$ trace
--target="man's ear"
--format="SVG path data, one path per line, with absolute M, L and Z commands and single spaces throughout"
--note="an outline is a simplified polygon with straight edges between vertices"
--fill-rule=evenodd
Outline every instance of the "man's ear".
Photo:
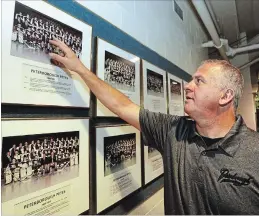
M 229 90 L 225 91 L 225 93 L 223 93 L 219 101 L 220 106 L 223 106 L 231 102 L 232 100 L 233 102 L 234 96 L 234 91 L 231 89 L 227 89 Z

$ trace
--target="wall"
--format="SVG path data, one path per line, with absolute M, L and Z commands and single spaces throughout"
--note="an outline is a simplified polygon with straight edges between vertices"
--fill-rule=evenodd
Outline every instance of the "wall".
M 255 113 L 256 113 L 254 101 L 252 92 L 252 88 L 250 72 L 250 67 L 248 67 L 240 71 L 243 75 L 244 79 L 244 90 L 243 95 L 239 103 L 238 113 L 241 114 L 244 119 L 247 126 L 254 130 L 256 130 L 256 122 Z M 249 61 L 249 55 L 247 54 L 242 54 L 235 56 L 231 61 L 231 63 L 237 67 L 242 65 Z
M 243 117 L 248 127 L 249 127 L 254 130 L 256 130 L 256 118 L 255 113 L 256 115 L 255 105 L 252 92 L 252 88 L 250 74 L 250 69 L 249 67 L 245 69 L 244 69 L 241 71 L 244 77 L 244 80 L 245 82 L 243 95 L 240 101 L 240 106 L 238 110 L 238 114 L 239 112 Z
M 133 0 L 129 1 L 123 0 L 125 1 L 77 1 L 82 5 L 95 13 L 133 37 L 141 43 L 153 50 L 188 73 L 193 74 L 201 61 L 208 58 L 208 53 L 207 49 L 201 48 L 201 43 L 208 40 L 196 17 L 187 1 L 176 1 L 183 11 L 183 22 L 174 11 L 174 1 L 155 1 Z

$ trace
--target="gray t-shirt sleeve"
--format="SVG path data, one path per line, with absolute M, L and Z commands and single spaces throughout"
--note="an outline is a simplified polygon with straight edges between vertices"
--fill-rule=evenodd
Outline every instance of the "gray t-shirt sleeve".
M 177 123 L 180 118 L 181 117 L 177 116 L 166 114 L 152 112 L 146 109 L 141 108 L 140 111 L 139 118 L 142 135 L 143 140 L 145 145 L 152 147 L 156 149 L 162 153 L 164 148 L 165 143 L 167 139 L 168 134 L 171 130 L 173 125 L 177 124 Z M 174 134 L 169 134 L 172 135 Z

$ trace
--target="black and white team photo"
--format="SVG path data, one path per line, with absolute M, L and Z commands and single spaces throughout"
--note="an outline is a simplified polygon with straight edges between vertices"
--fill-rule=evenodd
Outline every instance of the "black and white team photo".
M 49 40 L 56 38 L 62 41 L 72 49 L 80 59 L 82 52 L 82 32 L 75 29 L 65 24 L 60 22 L 16 1 L 15 4 L 14 19 L 12 33 L 11 51 L 11 55 L 15 56 L 48 64 L 50 64 L 50 58 L 48 55 L 49 52 L 59 53 L 61 52 L 58 48 L 50 44 Z
M 104 138 L 104 176 L 106 176 L 114 173 L 136 164 L 136 134 L 134 133 L 132 134 L 128 134 L 115 136 L 107 137 Z
M 148 147 L 148 159 L 152 158 L 160 154 L 160 152 L 154 148 L 150 147 Z
M 104 81 L 111 85 L 113 87 L 117 89 L 126 91 L 135 92 L 135 64 L 132 62 L 128 60 L 111 53 L 107 51 L 105 51 L 105 62 L 104 69 L 105 67 L 104 74 Z
M 171 96 L 171 100 L 181 100 L 182 97 L 181 92 L 181 84 L 178 82 L 172 79 L 170 79 L 170 88 Z
M 164 90 L 163 75 L 157 73 L 151 70 L 147 69 L 147 94 L 150 95 L 164 98 Z
M 2 142 L 2 156 L 1 177 L 2 197 L 2 201 L 7 201 L 14 198 L 42 189 L 78 176 L 79 174 L 79 131 L 72 131 L 70 132 L 65 132 L 46 134 L 39 134 L 19 136 L 3 137 Z

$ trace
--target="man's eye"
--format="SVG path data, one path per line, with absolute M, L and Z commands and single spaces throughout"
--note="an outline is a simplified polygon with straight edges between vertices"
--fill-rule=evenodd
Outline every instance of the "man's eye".
M 199 84 L 203 81 L 202 80 L 198 78 L 196 78 L 196 83 Z

